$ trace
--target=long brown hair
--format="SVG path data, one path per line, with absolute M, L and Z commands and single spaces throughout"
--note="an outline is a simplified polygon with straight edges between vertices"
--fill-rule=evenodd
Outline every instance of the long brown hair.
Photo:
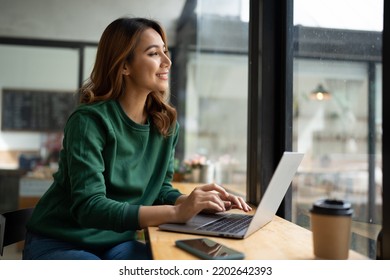
M 98 46 L 95 64 L 90 77 L 80 89 L 80 102 L 88 104 L 111 99 L 118 99 L 124 92 L 125 88 L 125 84 L 121 69 L 125 61 L 131 62 L 134 55 L 134 51 L 141 36 L 142 32 L 149 28 L 152 28 L 159 33 L 166 47 L 167 43 L 166 35 L 162 27 L 155 21 L 143 18 L 119 18 L 107 26 L 103 33 Z M 148 96 L 146 103 L 146 111 L 151 116 L 153 123 L 162 135 L 166 136 L 170 134 L 177 118 L 176 110 L 168 103 L 169 95 L 169 91 L 163 92 L 151 92 Z

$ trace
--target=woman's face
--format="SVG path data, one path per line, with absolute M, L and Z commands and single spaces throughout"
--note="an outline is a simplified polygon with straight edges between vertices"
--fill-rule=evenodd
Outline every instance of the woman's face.
M 158 32 L 151 28 L 149 28 L 142 33 L 139 43 L 135 49 L 133 59 L 129 65 L 125 64 L 125 68 L 127 67 L 131 90 L 132 89 L 139 91 L 146 91 L 147 93 L 167 90 L 169 85 L 168 82 L 168 76 L 171 65 L 171 61 L 168 56 L 166 47 L 161 37 Z

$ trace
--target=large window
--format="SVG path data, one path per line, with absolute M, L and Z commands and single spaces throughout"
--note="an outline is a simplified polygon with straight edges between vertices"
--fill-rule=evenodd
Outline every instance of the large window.
M 309 227 L 309 209 L 314 201 L 321 198 L 336 198 L 350 201 L 354 209 L 351 248 L 372 258 L 375 257 L 376 241 L 382 220 L 382 102 L 381 33 L 383 26 L 383 0 L 347 1 L 314 1 L 294 0 L 294 39 L 295 45 L 293 67 L 293 149 L 305 153 L 305 157 L 298 174 L 294 181 L 293 208 L 293 221 L 305 227 Z
M 179 94 L 183 94 L 183 103 L 179 102 L 178 109 L 180 116 L 180 123 L 183 129 L 182 139 L 183 143 L 182 150 L 176 152 L 187 165 L 192 163 L 197 166 L 192 168 L 187 180 L 194 182 L 208 183 L 214 181 L 245 195 L 246 179 L 247 130 L 248 64 L 248 23 L 249 1 L 233 0 L 223 1 L 223 5 L 218 1 L 203 0 L 198 2 L 186 19 L 186 26 L 177 35 L 176 54 L 174 58 L 174 67 L 182 69 L 175 74 L 172 81 L 173 87 L 181 81 L 180 87 L 173 94 L 173 98 Z M 194 34 L 190 38 L 187 34 Z

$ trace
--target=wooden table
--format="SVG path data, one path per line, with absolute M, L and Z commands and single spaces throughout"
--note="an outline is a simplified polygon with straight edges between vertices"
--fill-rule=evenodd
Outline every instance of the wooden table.
M 275 216 L 273 220 L 264 227 L 245 239 L 241 240 L 213 237 L 208 238 L 245 253 L 247 259 L 288 260 L 305 260 L 316 259 L 313 253 L 312 235 L 311 231 L 297 225 L 279 217 Z M 184 234 L 164 231 L 159 230 L 158 227 L 149 227 L 146 231 L 146 237 L 151 247 L 153 258 L 157 260 L 194 260 L 198 258 L 180 249 L 175 246 L 175 241 L 179 239 L 184 239 L 202 237 L 201 235 Z M 175 187 L 184 193 L 188 193 L 194 188 L 194 184 L 175 184 Z M 351 250 L 349 256 L 350 259 L 366 259 L 368 258 Z

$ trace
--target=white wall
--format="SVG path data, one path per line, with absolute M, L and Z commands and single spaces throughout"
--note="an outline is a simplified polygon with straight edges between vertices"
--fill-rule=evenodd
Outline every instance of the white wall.
M 73 92 L 77 89 L 78 79 L 78 54 L 76 50 L 66 49 L 21 46 L 0 45 L 0 124 L 1 122 L 1 90 L 5 88 L 18 89 L 47 90 L 63 90 Z M 46 133 L 19 131 L 16 132 L 0 130 L 0 152 L 15 151 L 35 151 L 39 152 Z M 0 160 L 0 165 L 6 165 L 10 164 L 4 160 Z M 11 166 L 15 165 L 14 161 Z
M 49 39 L 90 41 L 98 41 L 103 30 L 110 22 L 119 17 L 126 16 L 148 17 L 160 21 L 166 29 L 168 34 L 168 39 L 170 43 L 174 42 L 174 32 L 176 20 L 180 15 L 183 7 L 186 0 L 166 0 L 162 1 L 154 0 L 68 0 L 0 0 L 0 36 L 27 37 Z

